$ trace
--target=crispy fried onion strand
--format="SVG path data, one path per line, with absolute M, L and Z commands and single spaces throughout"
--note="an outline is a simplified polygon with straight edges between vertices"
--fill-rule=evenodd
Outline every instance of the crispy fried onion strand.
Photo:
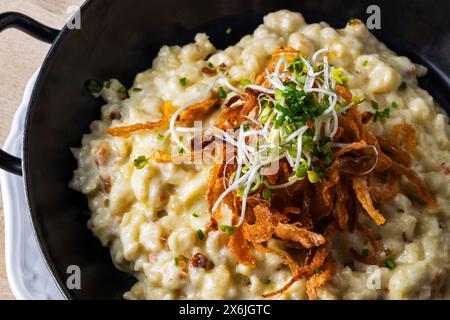
M 125 136 L 143 130 L 151 130 L 157 128 L 166 126 L 169 124 L 170 118 L 176 109 L 170 101 L 166 101 L 163 105 L 162 111 L 163 115 L 162 119 L 154 122 L 139 123 L 127 126 L 115 127 L 107 129 L 106 131 L 109 135 L 119 137 Z M 210 98 L 190 106 L 181 112 L 179 118 L 179 122 L 184 123 L 189 123 L 203 118 L 214 111 L 220 104 L 220 99 L 217 92 L 213 92 Z
M 249 198 L 245 221 L 230 238 L 228 245 L 239 262 L 252 267 L 257 264 L 252 249 L 268 254 L 274 254 L 281 258 L 291 271 L 292 279 L 280 289 L 263 295 L 267 299 L 287 291 L 298 279 L 306 279 L 307 296 L 311 299 L 317 298 L 318 289 L 327 283 L 335 272 L 335 261 L 330 253 L 333 242 L 333 237 L 337 229 L 358 232 L 365 237 L 374 250 L 368 258 L 362 258 L 354 252 L 349 252 L 358 261 L 369 264 L 378 263 L 379 246 L 370 228 L 358 221 L 357 217 L 360 211 L 364 211 L 379 225 L 384 224 L 386 220 L 376 207 L 395 197 L 400 191 L 400 180 L 404 175 L 417 189 L 422 199 L 433 208 L 437 206 L 425 185 L 414 170 L 410 168 L 411 158 L 406 150 L 411 151 L 415 149 L 415 131 L 411 126 L 404 124 L 395 127 L 392 134 L 392 142 L 376 137 L 363 122 L 362 116 L 354 105 L 349 110 L 339 115 L 339 133 L 333 140 L 333 162 L 325 169 L 326 175 L 320 183 L 312 184 L 306 179 L 280 190 L 272 190 L 271 200 L 264 200 L 262 196 L 263 186 L 259 187 Z M 230 186 L 225 182 L 230 180 L 237 164 L 220 164 L 213 169 L 208 186 L 207 198 L 210 210 L 222 191 Z M 249 112 L 255 107 L 248 92 L 243 98 L 253 107 L 245 108 L 243 103 L 223 112 L 218 127 L 227 128 L 240 125 L 242 120 L 241 114 L 244 109 Z M 267 177 L 268 184 L 284 184 L 292 174 L 286 160 L 281 160 L 279 173 Z M 232 211 L 234 222 L 238 219 L 241 208 L 241 199 L 233 192 L 228 194 L 224 201 Z M 217 230 L 220 220 L 220 208 L 212 215 L 209 230 Z M 303 262 L 298 259 L 302 255 L 307 257 Z

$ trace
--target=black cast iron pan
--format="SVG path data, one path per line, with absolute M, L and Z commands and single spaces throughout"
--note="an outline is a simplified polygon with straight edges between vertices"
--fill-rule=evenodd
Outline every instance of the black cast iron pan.
M 263 14 L 283 8 L 302 12 L 308 22 L 326 21 L 334 27 L 343 27 L 349 18 L 367 19 L 366 8 L 373 3 L 380 6 L 382 17 L 382 29 L 374 32 L 378 37 L 397 53 L 406 55 L 429 68 L 429 75 L 421 80 L 421 86 L 428 90 L 443 107 L 450 111 L 450 20 L 445 16 L 450 10 L 450 1 L 404 0 L 398 1 L 278 0 L 274 1 L 254 0 L 202 0 L 188 1 L 170 0 L 160 1 L 138 0 L 90 0 L 82 6 L 81 30 L 56 30 L 46 27 L 27 17 L 14 13 L 0 13 L 0 30 L 10 27 L 19 28 L 36 38 L 53 44 L 43 65 L 35 87 L 26 119 L 22 160 L 0 151 L 0 168 L 24 176 L 31 216 L 39 243 L 48 265 L 63 294 L 69 299 L 120 299 L 135 281 L 133 277 L 115 270 L 107 249 L 103 248 L 86 227 L 88 209 L 86 199 L 67 187 L 76 165 L 69 148 L 79 146 L 83 134 L 89 132 L 89 124 L 100 116 L 101 102 L 92 98 L 83 86 L 87 79 L 105 80 L 114 76 L 130 86 L 135 74 L 148 68 L 160 47 L 165 44 L 184 44 L 191 41 L 196 32 L 207 32 L 217 48 L 223 48 L 236 42 L 242 36 L 251 32 L 262 20 Z M 70 290 L 66 287 L 67 267 L 75 264 L 81 268 L 81 290 Z M 227 36 L 225 30 L 231 26 L 234 32 Z

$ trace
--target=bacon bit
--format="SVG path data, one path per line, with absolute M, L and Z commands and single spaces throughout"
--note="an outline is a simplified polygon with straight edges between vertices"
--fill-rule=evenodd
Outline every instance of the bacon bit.
M 104 192 L 110 193 L 112 185 L 111 178 L 109 177 L 105 177 L 101 176 L 100 178 L 101 184 L 101 190 Z
M 95 162 L 98 167 L 103 166 L 106 164 L 108 155 L 109 155 L 109 151 L 108 149 L 104 147 L 100 147 L 95 154 Z
M 197 253 L 191 258 L 190 263 L 190 265 L 195 268 L 201 268 L 203 269 L 208 270 L 212 269 L 213 265 L 211 261 L 204 255 L 201 253 Z
M 228 67 L 225 63 L 221 63 L 218 68 L 221 72 L 225 72 L 226 71 Z
M 116 111 L 112 111 L 109 116 L 110 120 L 120 120 L 122 119 L 122 115 L 120 111 L 118 110 L 114 110 Z
M 348 89 L 345 87 L 340 85 L 336 85 L 336 90 L 337 94 L 343 98 L 346 101 L 350 103 L 352 102 L 352 98 L 353 98 L 352 94 L 349 89 Z
M 169 121 L 170 121 L 170 117 L 174 110 L 174 107 L 170 101 L 165 101 L 163 108 L 163 117 L 161 120 L 154 122 L 140 123 L 132 125 L 112 128 L 107 129 L 106 131 L 110 136 L 120 137 L 128 135 L 137 131 L 145 130 L 149 130 L 168 125 Z
M 357 198 L 360 202 L 362 206 L 366 211 L 379 226 L 385 223 L 385 219 L 374 207 L 372 200 L 370 196 L 369 189 L 367 183 L 367 178 L 363 177 L 353 177 L 353 188 L 356 194 Z
M 201 69 L 202 73 L 210 75 L 214 75 L 218 72 L 216 70 L 211 68 L 205 67 L 204 67 Z
M 411 243 L 411 240 L 408 239 L 406 232 L 402 232 L 402 238 L 405 243 Z
M 180 113 L 179 120 L 182 122 L 190 122 L 201 119 L 215 110 L 218 105 L 220 105 L 220 99 L 217 93 L 214 91 L 211 98 L 193 105 L 189 107 L 185 110 Z
M 445 175 L 449 175 L 450 173 L 450 165 L 446 162 L 442 162 L 441 165 L 443 172 Z

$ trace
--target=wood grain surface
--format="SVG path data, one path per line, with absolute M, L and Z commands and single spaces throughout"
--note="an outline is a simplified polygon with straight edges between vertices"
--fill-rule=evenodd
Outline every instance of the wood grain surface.
M 38 41 L 19 31 L 10 29 L 0 33 L 0 145 L 3 145 L 8 134 L 14 114 L 21 101 L 24 89 L 29 79 L 36 70 L 42 63 L 49 48 L 49 45 Z M 0 0 L 0 13 L 8 11 L 15 11 L 23 13 L 49 26 L 60 29 L 70 16 L 69 10 L 70 6 L 81 5 L 84 0 Z M 0 200 L 0 300 L 10 299 L 14 299 L 7 280 L 5 265 L 4 234 L 3 203 Z

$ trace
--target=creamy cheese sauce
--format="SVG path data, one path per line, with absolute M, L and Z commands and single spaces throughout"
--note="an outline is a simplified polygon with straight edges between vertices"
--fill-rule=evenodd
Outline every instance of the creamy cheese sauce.
M 122 86 L 118 80 L 111 81 L 100 92 L 107 104 L 102 109 L 102 119 L 91 123 L 91 133 L 83 137 L 81 148 L 72 150 L 79 164 L 70 185 L 87 196 L 92 214 L 88 225 L 104 246 L 109 246 L 114 264 L 119 268 L 135 275 L 139 281 L 124 296 L 128 299 L 260 299 L 262 294 L 281 288 L 292 276 L 278 256 L 254 252 L 258 264 L 252 269 L 239 263 L 227 247 L 227 235 L 221 231 L 211 232 L 203 241 L 197 231 L 204 230 L 210 219 L 205 194 L 211 166 L 163 164 L 151 160 L 151 156 L 158 150 L 169 150 L 172 146 L 167 129 L 140 131 L 126 137 L 113 137 L 105 133 L 107 128 L 158 120 L 162 117 L 161 109 L 165 100 L 179 107 L 202 94 L 215 78 L 201 71 L 210 63 L 216 66 L 226 64 L 228 80 L 239 88 L 241 79 L 253 80 L 263 71 L 269 55 L 277 48 L 289 46 L 309 56 L 321 48 L 328 48 L 330 65 L 344 68 L 350 72 L 348 86 L 352 93 L 365 99 L 359 108 L 363 111 L 371 111 L 370 101 L 375 100 L 382 106 L 396 105 L 390 112 L 390 117 L 370 124 L 371 130 L 377 135 L 389 137 L 393 126 L 402 123 L 412 124 L 417 134 L 417 150 L 414 156 L 413 167 L 425 182 L 439 205 L 439 209 L 432 209 L 418 201 L 415 191 L 405 184 L 395 199 L 380 208 L 388 223 L 378 227 L 368 217 L 364 222 L 374 230 L 382 246 L 382 257 L 394 259 L 396 265 L 394 269 L 351 262 L 350 250 L 362 251 L 369 245 L 357 233 L 339 232 L 332 253 L 338 263 L 336 274 L 331 282 L 319 290 L 319 299 L 427 299 L 450 298 L 449 262 L 450 224 L 450 150 L 448 117 L 428 93 L 417 86 L 417 77 L 426 73 L 425 69 L 412 63 L 408 58 L 397 56 L 374 37 L 363 24 L 350 24 L 338 31 L 325 23 L 307 24 L 301 14 L 283 10 L 265 16 L 263 24 L 236 44 L 224 50 L 217 50 L 205 34 L 197 34 L 195 42 L 184 46 L 162 47 L 151 68 L 137 76 L 128 98 L 117 92 Z M 306 299 L 305 283 L 301 279 L 276 299 Z M 197 253 L 203 253 L 214 265 L 208 270 L 191 266 L 188 261 Z M 150 158 L 148 165 L 141 169 L 135 167 L 134 160 L 143 155 Z M 203 125 L 211 125 L 216 115 L 212 115 Z M 281 246 L 273 238 L 268 246 Z

